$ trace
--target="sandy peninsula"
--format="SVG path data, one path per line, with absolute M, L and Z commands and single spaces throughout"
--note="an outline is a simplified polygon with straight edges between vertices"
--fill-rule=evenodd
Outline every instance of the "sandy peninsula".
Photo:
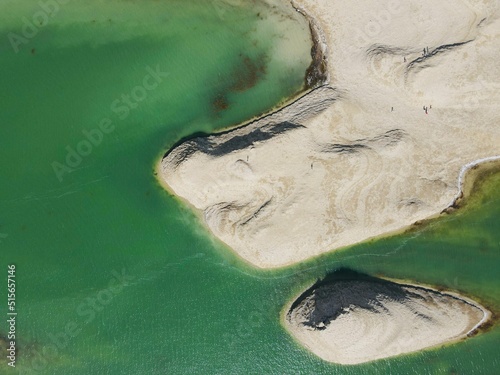
M 415 222 L 438 214 L 451 205 L 460 193 L 460 184 L 466 169 L 478 161 L 498 158 L 500 151 L 500 15 L 498 1 L 432 0 L 366 0 L 354 1 L 296 0 L 291 3 L 282 0 L 291 8 L 303 15 L 310 22 L 313 62 L 307 73 L 307 81 L 311 89 L 302 96 L 278 111 L 224 133 L 189 140 L 170 151 L 161 162 L 159 169 L 161 177 L 170 190 L 186 200 L 202 214 L 209 229 L 244 259 L 257 267 L 268 268 L 287 266 L 315 256 L 404 228 Z
M 437 291 L 430 288 L 413 285 L 403 284 L 359 274 L 345 270 L 341 270 L 311 287 L 286 308 L 283 314 L 283 322 L 286 329 L 303 345 L 325 361 L 350 365 L 396 356 L 461 340 L 473 334 L 489 317 L 490 313 L 478 303 L 455 294 Z

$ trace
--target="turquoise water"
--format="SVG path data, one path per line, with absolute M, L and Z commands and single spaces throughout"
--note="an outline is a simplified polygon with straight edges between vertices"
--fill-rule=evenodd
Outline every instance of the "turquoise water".
M 0 362 L 0 373 L 55 374 L 429 374 L 493 374 L 500 365 L 497 353 L 500 335 L 497 327 L 462 344 L 360 366 L 344 367 L 324 363 L 297 345 L 279 324 L 281 307 L 317 277 L 340 267 L 424 283 L 439 284 L 470 295 L 496 311 L 500 308 L 498 283 L 500 236 L 498 229 L 500 176 L 492 176 L 462 211 L 412 233 L 367 243 L 295 267 L 277 271 L 257 271 L 239 261 L 231 252 L 205 231 L 192 212 L 160 187 L 154 175 L 155 163 L 178 140 L 197 132 L 209 132 L 235 124 L 272 108 L 301 89 L 310 49 L 307 23 L 280 16 L 257 2 L 215 1 L 73 1 L 53 11 L 44 25 L 15 52 L 9 40 L 9 33 L 21 34 L 25 16 L 29 21 L 41 9 L 37 1 L 4 1 L 0 6 L 0 174 L 0 265 L 7 276 L 7 264 L 17 264 L 17 324 L 18 366 L 15 371 Z M 69 150 L 82 149 L 87 132 L 95 132 L 102 120 L 110 124 L 87 153 L 57 176 L 53 162 L 65 165 Z M 133 101 L 128 113 L 111 109 L 114 102 L 124 107 L 123 95 L 139 94 L 150 69 L 162 71 L 161 82 L 140 101 Z M 4 314 L 7 300 L 4 287 L 0 292 L 0 311 Z M 291 50 L 283 30 L 296 32 Z M 6 324 L 1 324 L 0 334 L 6 334 Z

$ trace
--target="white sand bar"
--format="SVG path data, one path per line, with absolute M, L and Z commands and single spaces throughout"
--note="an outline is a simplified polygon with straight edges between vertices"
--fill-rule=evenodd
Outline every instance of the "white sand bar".
M 308 17 L 317 32 L 318 46 L 326 57 L 329 78 L 323 87 L 311 92 L 281 111 L 226 133 L 190 140 L 175 148 L 160 162 L 161 177 L 171 190 L 189 202 L 200 212 L 211 231 L 243 258 L 257 267 L 268 268 L 287 266 L 330 251 L 401 229 L 445 210 L 457 195 L 457 183 L 462 167 L 472 162 L 500 155 L 500 2 L 491 0 L 350 0 L 295 0 L 293 6 Z
M 336 280 L 310 289 L 299 297 L 284 313 L 284 326 L 301 344 L 326 361 L 342 364 L 356 364 L 413 352 L 466 338 L 490 317 L 490 313 L 480 305 L 463 297 L 413 285 L 405 285 L 374 278 L 365 280 L 349 279 Z

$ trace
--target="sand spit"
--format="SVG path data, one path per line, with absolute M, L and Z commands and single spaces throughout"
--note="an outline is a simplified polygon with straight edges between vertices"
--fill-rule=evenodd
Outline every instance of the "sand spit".
M 444 211 L 457 197 L 456 187 L 468 164 L 500 155 L 500 30 L 499 1 L 364 0 L 358 1 L 294 0 L 293 7 L 308 17 L 314 39 L 312 74 L 307 73 L 311 86 L 328 78 L 327 83 L 273 114 L 225 133 L 190 140 L 170 151 L 162 161 L 159 169 L 163 180 L 173 192 L 187 200 L 202 214 L 209 229 L 243 258 L 257 267 L 270 268 L 290 265 L 317 255 L 398 230 Z M 323 65 L 327 65 L 328 73 L 322 74 Z
M 286 308 L 283 321 L 286 328 L 301 344 L 326 361 L 342 364 L 357 364 L 384 358 L 405 354 L 459 340 L 471 335 L 489 318 L 490 314 L 487 310 L 475 302 L 454 294 L 413 285 L 401 284 L 348 271 L 342 270 L 311 287 Z
M 495 162 L 500 162 L 500 156 L 494 156 L 474 161 L 465 165 L 461 168 L 458 183 L 458 193 L 453 201 L 449 206 L 454 206 L 459 200 L 463 198 L 464 194 L 464 189 L 465 179 L 469 171 L 474 168 L 480 165 Z

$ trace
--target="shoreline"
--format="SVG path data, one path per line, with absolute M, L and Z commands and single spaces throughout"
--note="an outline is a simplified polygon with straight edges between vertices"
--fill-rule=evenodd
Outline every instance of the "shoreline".
M 465 185 L 467 182 L 467 176 L 471 171 L 477 167 L 480 167 L 490 163 L 496 165 L 497 163 L 500 167 L 500 155 L 498 156 L 493 156 L 476 160 L 466 164 L 461 168 L 460 173 L 458 179 L 458 190 L 457 194 L 451 203 L 450 203 L 448 208 L 456 206 L 458 202 L 462 199 L 467 198 L 465 191 Z M 474 184 L 474 181 L 471 181 L 471 184 Z
M 330 80 L 328 69 L 328 48 L 324 34 L 314 18 L 309 15 L 307 11 L 299 7 L 295 4 L 294 0 L 290 0 L 291 6 L 308 21 L 309 25 L 310 34 L 312 42 L 311 52 L 312 62 L 306 71 L 305 80 L 306 86 L 309 88 L 315 88 L 327 84 Z

